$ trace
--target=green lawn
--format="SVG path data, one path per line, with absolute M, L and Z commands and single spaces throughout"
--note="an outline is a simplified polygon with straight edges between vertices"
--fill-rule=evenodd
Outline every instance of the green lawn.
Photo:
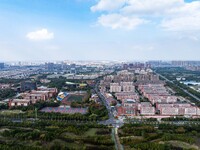
M 62 132 L 62 136 L 68 136 L 72 138 L 76 138 L 79 137 L 79 136 L 73 133 L 68 132 L 64 132 L 63 134 Z
M 95 134 L 98 129 L 96 128 L 92 128 L 88 130 L 84 135 L 85 136 L 95 136 Z

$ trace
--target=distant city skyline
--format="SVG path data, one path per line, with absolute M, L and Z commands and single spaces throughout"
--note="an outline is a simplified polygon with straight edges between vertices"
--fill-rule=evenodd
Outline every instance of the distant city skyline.
M 0 0 L 0 62 L 17 61 L 35 61 L 82 60 L 89 60 L 128 61 L 167 60 L 200 60 L 200 1 L 198 0 L 117 0 L 36 0 Z

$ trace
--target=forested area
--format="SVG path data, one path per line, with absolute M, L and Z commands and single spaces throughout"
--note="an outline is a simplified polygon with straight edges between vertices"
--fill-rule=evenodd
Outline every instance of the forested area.
M 179 150 L 188 149 L 198 149 L 198 146 L 200 146 L 198 142 L 200 138 L 200 125 L 194 125 L 196 124 L 190 125 L 181 125 L 163 124 L 159 124 L 156 126 L 144 124 L 126 124 L 119 130 L 119 134 L 121 141 L 122 144 L 127 148 L 132 148 L 144 150 L 172 150 L 181 149 Z M 181 146 L 180 146 L 173 143 L 178 143 L 183 146 Z M 187 145 L 187 147 L 183 147 L 186 145 Z
M 30 121 L 20 122 L 17 123 L 12 121 L 6 120 L 0 120 L 0 149 L 9 150 L 23 149 L 27 149 L 32 150 L 32 149 L 45 150 L 55 150 L 55 149 L 59 150 L 74 149 L 81 150 L 83 149 L 88 150 L 93 149 L 106 150 L 110 150 L 114 149 L 114 144 L 111 138 L 111 129 L 105 126 L 92 123 L 85 124 L 77 123 L 62 122 L 54 121 L 47 121 L 43 120 L 34 122 Z

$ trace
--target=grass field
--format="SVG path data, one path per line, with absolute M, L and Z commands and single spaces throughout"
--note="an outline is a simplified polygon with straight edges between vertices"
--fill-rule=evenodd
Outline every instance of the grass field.
M 85 134 L 85 136 L 95 136 L 96 132 L 98 129 L 96 128 L 92 128 L 88 130 Z

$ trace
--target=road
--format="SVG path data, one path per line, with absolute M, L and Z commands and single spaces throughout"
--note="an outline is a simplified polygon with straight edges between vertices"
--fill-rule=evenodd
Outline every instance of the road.
M 112 130 L 112 134 L 115 144 L 115 146 L 116 150 L 124 150 L 123 146 L 121 145 L 119 136 L 118 135 L 118 128 L 113 128 Z
M 112 125 L 114 127 L 119 127 L 123 126 L 123 122 L 118 121 L 120 120 L 115 119 L 113 114 L 112 109 L 110 105 L 107 101 L 103 94 L 99 91 L 98 87 L 99 85 L 99 81 L 95 86 L 95 91 L 101 100 L 104 106 L 107 108 L 109 119 L 104 121 L 100 121 L 99 123 L 101 124 L 108 125 Z
M 164 76 L 158 73 L 157 72 L 158 75 L 167 81 L 173 84 L 187 94 L 195 99 L 195 100 L 200 101 L 200 98 L 199 98 L 186 90 L 181 87 L 177 85 L 172 81 L 168 79 Z
M 123 126 L 123 122 L 119 122 L 121 121 L 115 119 L 113 114 L 112 109 L 110 105 L 107 101 L 103 94 L 99 91 L 98 86 L 99 88 L 99 81 L 95 86 L 95 91 L 105 107 L 107 108 L 109 119 L 104 121 L 100 121 L 99 123 L 105 125 L 111 125 L 113 126 L 112 131 L 112 135 L 114 139 L 113 139 L 115 143 L 116 150 L 123 150 L 123 147 L 120 142 L 117 131 L 119 127 Z

